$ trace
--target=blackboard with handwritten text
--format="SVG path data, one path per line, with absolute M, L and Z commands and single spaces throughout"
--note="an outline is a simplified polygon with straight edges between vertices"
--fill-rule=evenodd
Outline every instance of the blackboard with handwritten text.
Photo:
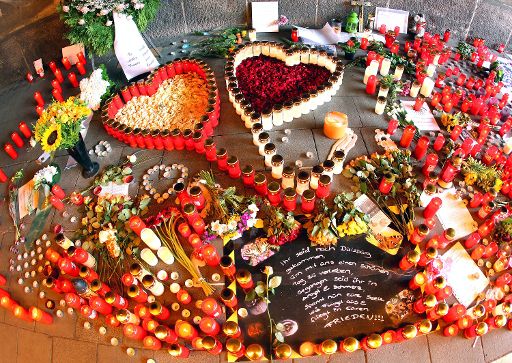
M 360 338 L 370 333 L 383 331 L 400 326 L 407 322 L 417 321 L 418 317 L 411 314 L 410 308 L 414 298 L 413 293 L 406 287 L 415 271 L 405 273 L 398 268 L 398 262 L 403 254 L 392 256 L 367 242 L 364 235 L 341 239 L 337 246 L 320 248 L 311 246 L 304 230 L 297 240 L 281 247 L 280 251 L 254 268 L 241 258 L 239 244 L 250 242 L 251 237 L 245 236 L 235 247 L 237 268 L 245 268 L 253 273 L 255 282 L 262 280 L 261 271 L 265 265 L 273 266 L 274 274 L 282 277 L 282 284 L 271 297 L 270 313 L 276 323 L 281 322 L 286 326 L 285 341 L 296 348 L 303 341 L 321 342 L 326 339 L 336 339 L 352 336 Z M 268 347 L 268 316 L 258 304 L 244 302 L 244 293 L 239 289 L 238 298 L 249 311 L 249 316 L 239 321 L 248 333 L 248 342 L 260 342 Z

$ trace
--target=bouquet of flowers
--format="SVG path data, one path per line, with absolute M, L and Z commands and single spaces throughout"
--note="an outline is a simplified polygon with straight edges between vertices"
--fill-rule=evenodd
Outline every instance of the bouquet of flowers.
M 52 153 L 60 149 L 67 149 L 71 148 L 78 142 L 81 125 L 84 119 L 89 116 L 92 112 L 83 101 L 74 97 L 70 97 L 65 102 L 54 102 L 45 109 L 36 123 L 34 132 L 36 141 L 39 142 L 43 150 L 48 153 Z
M 50 186 L 58 182 L 58 180 L 56 180 L 60 178 L 60 168 L 56 165 L 49 165 L 39 170 L 35 173 L 33 177 L 34 185 L 34 189 L 38 190 L 37 189 L 42 186 L 46 185 Z
M 247 210 L 240 214 L 234 214 L 229 217 L 226 223 L 221 223 L 221 220 L 216 220 L 210 223 L 205 234 L 205 241 L 210 241 L 218 236 L 226 241 L 235 240 L 241 237 L 244 231 L 255 226 L 257 222 L 257 217 L 258 207 L 253 203 L 247 206 Z
M 501 179 L 501 172 L 494 166 L 487 166 L 470 156 L 462 163 L 461 171 L 465 178 L 464 180 L 466 184 L 470 186 L 475 185 L 483 190 L 483 191 L 488 192 L 492 190 L 499 192 L 503 183 Z
M 280 246 L 298 238 L 302 225 L 297 221 L 296 221 L 292 212 L 283 212 L 280 208 L 271 206 L 269 203 L 264 202 L 262 205 L 262 211 L 264 215 L 262 218 L 263 222 L 263 226 L 267 231 L 268 244 Z
M 69 28 L 67 36 L 71 43 L 83 43 L 85 47 L 90 49 L 95 53 L 99 55 L 105 54 L 113 48 L 114 39 L 113 16 L 114 12 L 123 13 L 132 17 L 140 30 L 145 30 L 151 20 L 156 14 L 161 0 L 119 0 L 115 1 L 107 0 L 62 0 L 57 8 L 61 18 Z
M 360 42 L 355 37 L 351 37 L 347 42 L 343 43 L 338 43 L 338 44 L 342 50 L 346 53 L 355 53 L 360 46 Z
M 94 70 L 88 78 L 85 78 L 80 81 L 80 94 L 79 98 L 87 104 L 89 108 L 94 111 L 98 110 L 103 99 L 106 95 L 110 94 L 110 90 L 113 86 L 113 84 L 110 80 L 104 66 L 100 66 L 98 69 Z

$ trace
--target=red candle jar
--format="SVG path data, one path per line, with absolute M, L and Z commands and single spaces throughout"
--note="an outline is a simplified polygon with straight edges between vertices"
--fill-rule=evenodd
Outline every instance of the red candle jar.
M 281 202 L 281 187 L 279 183 L 275 181 L 273 181 L 268 184 L 268 192 L 267 197 L 269 201 L 272 206 L 278 206 Z
M 34 78 L 32 74 L 29 72 L 27 72 L 26 76 L 25 76 L 27 80 L 29 83 L 33 83 Z
M 226 306 L 233 309 L 238 305 L 238 301 L 234 292 L 228 288 L 225 288 L 221 290 L 220 297 L 225 306 Z
M 141 230 L 147 227 L 140 217 L 136 216 L 132 216 L 129 221 L 129 226 L 136 234 L 140 236 Z
M 205 149 L 203 133 L 200 131 L 195 131 L 193 134 L 192 138 L 194 146 L 195 151 L 200 154 L 204 154 L 205 153 Z
M 423 106 L 423 105 L 425 101 L 425 97 L 421 95 L 419 95 L 416 99 L 413 107 L 414 111 L 420 111 Z
M 415 126 L 411 125 L 409 125 L 405 127 L 403 134 L 400 141 L 400 146 L 404 148 L 408 148 L 410 145 L 413 139 L 416 130 Z
M 221 306 L 214 298 L 208 297 L 203 300 L 201 305 L 201 309 L 206 315 L 214 318 L 218 318 L 222 314 L 222 310 Z
M 227 162 L 228 158 L 227 150 L 225 148 L 221 148 L 217 150 L 217 163 L 219 170 L 223 171 L 227 171 L 228 170 L 228 166 Z
M 78 71 L 81 75 L 85 75 L 86 74 L 86 70 L 84 66 L 81 62 L 78 62 L 74 65 L 76 65 Z
M 62 62 L 63 65 L 66 70 L 69 70 L 71 67 L 72 66 L 68 58 L 67 57 L 63 57 L 61 62 Z
M 64 78 L 61 71 L 57 68 L 54 73 L 55 78 L 59 81 L 57 82 L 63 83 L 64 79 Z
M 173 141 L 174 146 L 176 150 L 183 150 L 185 147 L 185 140 L 180 130 L 176 128 L 174 129 L 173 129 L 171 133 L 171 137 Z
M 234 276 L 236 272 L 236 268 L 233 260 L 229 255 L 225 255 L 220 258 L 220 262 L 219 263 L 222 271 L 225 276 L 231 279 L 235 277 Z
M 202 252 L 203 258 L 207 265 L 212 266 L 218 266 L 220 262 L 220 257 L 217 252 L 217 251 L 213 245 L 209 244 L 208 244 L 203 247 Z
M 215 336 L 220 332 L 220 326 L 218 322 L 214 319 L 208 316 L 202 318 L 199 324 L 199 326 L 201 331 L 208 335 Z
M 151 315 L 153 316 L 157 319 L 162 321 L 167 320 L 170 316 L 170 311 L 160 303 L 156 301 L 149 305 L 149 310 Z
M 202 345 L 205 350 L 209 353 L 213 355 L 219 355 L 222 351 L 223 348 L 222 343 L 213 337 L 208 335 L 209 336 L 205 336 L 202 340 Z
M 374 75 L 372 75 L 368 77 L 366 87 L 366 93 L 371 95 L 375 94 L 377 85 L 377 77 Z
M 0 183 L 4 183 L 8 180 L 7 176 L 4 171 L 0 168 Z
M 436 93 L 433 94 L 431 102 L 431 106 L 435 108 L 439 103 L 441 99 L 441 94 L 440 94 L 436 92 Z
M 27 124 L 23 121 L 22 120 L 19 124 L 19 129 L 25 138 L 29 139 L 32 135 L 32 133 L 30 129 Z
M 268 192 L 267 185 L 267 180 L 265 175 L 260 173 L 259 173 L 255 175 L 254 179 L 254 183 L 255 191 L 261 196 L 266 196 Z
M 130 339 L 137 340 L 142 340 L 147 334 L 145 329 L 140 326 L 130 323 L 126 324 L 125 324 L 123 328 L 123 332 L 124 336 Z
M 205 142 L 204 144 L 206 159 L 211 162 L 216 161 L 216 145 L 213 139 L 214 138 L 208 138 Z
M 434 217 L 434 216 L 441 207 L 442 206 L 442 202 L 441 198 L 437 197 L 435 197 L 431 199 L 429 203 L 426 207 L 423 212 L 423 217 L 426 219 Z
M 180 288 L 176 295 L 178 300 L 180 303 L 185 305 L 189 304 L 192 300 L 192 298 L 190 294 L 185 290 Z
M 84 56 L 83 52 L 78 52 L 76 55 L 78 59 L 78 61 L 85 65 L 87 63 L 86 60 L 85 56 Z
M 455 141 L 456 140 L 460 137 L 460 135 L 462 132 L 462 127 L 459 125 L 455 125 L 457 126 L 454 126 L 450 134 L 450 136 L 451 140 Z
M 318 182 L 318 187 L 316 190 L 316 197 L 320 199 L 324 199 L 328 197 L 330 193 L 330 189 L 332 182 L 332 178 L 328 175 L 321 175 Z M 293 188 L 289 188 L 294 190 L 295 191 Z M 286 199 L 286 194 L 285 197 Z
M 422 171 L 425 176 L 429 176 L 430 173 L 434 171 L 438 163 L 438 155 L 434 153 L 429 153 L 426 158 L 426 159 L 425 163 L 422 169 Z
M 369 66 L 372 61 L 377 59 L 377 53 L 373 51 L 369 51 L 367 55 L 366 64 L 366 66 Z
M 470 249 L 480 242 L 481 238 L 480 234 L 477 232 L 473 232 L 466 240 L 464 244 L 466 248 L 466 249 Z
M 367 49 L 369 42 L 368 38 L 362 38 L 360 44 L 360 49 L 365 50 Z
M 138 303 L 143 303 L 147 302 L 148 296 L 148 294 L 142 288 L 137 285 L 133 285 L 129 286 L 127 293 L 129 297 Z M 134 280 L 135 283 L 138 280 Z
M 379 187 L 379 191 L 383 194 L 389 194 L 393 186 L 395 180 L 395 176 L 392 174 L 388 173 L 383 176 L 380 182 Z
M 54 184 L 51 189 L 52 194 L 56 196 L 57 198 L 61 199 L 61 200 L 65 198 L 65 193 L 61 187 L 57 184 Z
M 35 93 L 34 91 L 34 98 L 38 105 L 40 106 L 44 106 L 45 104 L 45 102 L 40 92 L 36 91 Z
M 113 309 L 111 305 L 107 303 L 104 299 L 98 296 L 92 296 L 89 300 L 89 306 L 94 310 L 103 315 L 107 315 L 112 313 Z
M 283 207 L 286 211 L 293 211 L 296 209 L 297 203 L 297 196 L 296 192 L 294 188 L 289 187 L 284 190 Z
M 191 186 L 189 193 L 191 200 L 192 203 L 194 204 L 198 211 L 200 211 L 204 208 L 206 201 L 201 189 L 199 186 L 193 186 L 192 188 Z
M 394 119 L 391 119 L 388 124 L 387 133 L 391 135 L 393 135 L 397 129 L 399 125 L 399 124 L 398 120 Z
M 241 171 L 239 161 L 237 157 L 235 156 L 231 156 L 226 160 L 227 166 L 228 174 L 231 178 L 235 179 L 240 178 L 241 174 Z
M 419 226 L 415 228 L 412 234 L 411 233 L 410 241 L 412 244 L 417 245 L 422 241 L 423 241 L 429 232 L 429 228 L 424 224 L 420 224 Z
M 434 142 L 434 143 L 433 147 L 435 151 L 439 151 L 443 148 L 445 141 L 445 139 L 443 135 L 441 134 L 439 134 L 436 138 Z
M 178 320 L 175 324 L 175 333 L 176 333 L 178 337 L 183 338 L 181 339 L 191 340 L 198 336 L 198 332 L 197 331 L 191 324 L 187 322 L 182 320 Z
M 408 285 L 411 290 L 415 290 L 425 285 L 426 281 L 426 277 L 424 273 L 420 272 L 419 272 L 410 280 Z
M 478 217 L 482 219 L 485 219 L 492 211 L 495 207 L 495 203 L 491 201 L 490 202 L 483 204 L 480 208 L 478 212 Z
M 254 187 L 255 173 L 254 168 L 250 165 L 246 165 L 242 171 L 242 180 L 245 187 Z
M 312 213 L 315 207 L 316 196 L 314 191 L 310 189 L 308 189 L 303 192 L 302 196 L 301 205 L 301 211 L 304 213 Z
M 415 266 L 418 262 L 420 258 L 420 254 L 416 251 L 415 250 L 411 250 L 405 255 L 403 257 L 400 261 L 399 264 L 400 269 L 404 271 L 408 270 Z
M 52 324 L 53 320 L 53 319 L 52 315 L 36 307 L 31 307 L 30 306 L 29 311 L 30 318 L 39 323 L 45 324 L 47 325 Z
M 241 269 L 236 272 L 236 280 L 242 289 L 246 291 L 252 289 L 254 286 L 254 282 L 252 278 L 252 276 L 250 272 L 244 269 Z
M 51 195 L 49 199 L 53 207 L 60 211 L 64 211 L 65 207 L 65 206 L 61 199 L 60 199 L 54 195 Z
M 418 141 L 414 151 L 416 160 L 420 160 L 423 159 L 427 151 L 430 142 L 428 137 L 426 136 L 421 136 Z

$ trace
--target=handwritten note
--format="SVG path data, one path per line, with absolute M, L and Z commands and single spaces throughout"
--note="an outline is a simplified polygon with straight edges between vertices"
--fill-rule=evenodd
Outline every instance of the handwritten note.
M 413 293 L 407 289 L 407 284 L 413 273 L 405 273 L 396 267 L 401 256 L 392 256 L 366 241 L 364 235 L 340 240 L 338 245 L 320 248 L 312 247 L 304 232 L 297 240 L 281 247 L 280 251 L 265 261 L 265 265 L 273 266 L 274 274 L 282 277 L 282 283 L 271 299 L 270 310 L 274 320 L 294 327 L 295 333 L 285 337 L 289 344 L 299 343 L 305 340 L 319 341 L 335 337 L 357 336 L 395 327 L 402 323 L 412 319 L 410 308 L 414 298 Z M 259 315 L 251 315 L 242 322 L 252 327 L 259 323 Z M 246 266 L 241 258 L 237 256 L 236 263 L 238 268 L 246 268 L 256 274 L 260 272 L 255 268 Z M 250 342 L 266 341 L 261 335 Z

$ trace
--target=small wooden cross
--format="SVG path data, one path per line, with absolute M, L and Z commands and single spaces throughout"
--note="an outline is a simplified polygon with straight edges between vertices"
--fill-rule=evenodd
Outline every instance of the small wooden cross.
M 352 6 L 360 6 L 359 19 L 359 31 L 360 33 L 364 31 L 364 7 L 367 6 L 372 6 L 371 2 L 362 0 L 358 1 L 356 1 L 352 0 L 351 3 Z

